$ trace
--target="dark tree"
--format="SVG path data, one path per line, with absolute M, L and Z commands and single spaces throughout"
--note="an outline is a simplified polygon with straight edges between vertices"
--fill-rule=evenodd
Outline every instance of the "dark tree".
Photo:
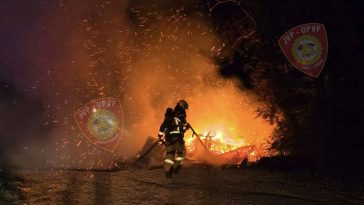
M 243 80 L 246 86 L 256 91 L 264 101 L 268 103 L 267 109 L 259 110 L 257 113 L 278 124 L 278 127 L 274 134 L 272 148 L 278 150 L 281 154 L 288 155 L 310 167 L 323 170 L 329 170 L 337 176 L 347 177 L 349 171 L 358 175 L 363 171 L 363 128 L 364 100 L 362 96 L 364 85 L 363 56 L 363 44 L 360 40 L 364 33 L 363 26 L 363 4 L 359 1 L 290 1 L 257 1 L 245 3 L 240 2 L 241 7 L 254 18 L 256 25 L 256 34 L 239 42 L 238 47 L 228 47 L 230 56 L 217 59 L 221 66 L 221 73 L 227 77 L 236 76 Z M 297 25 L 310 22 L 319 22 L 324 24 L 328 33 L 329 45 L 328 58 L 324 69 L 318 79 L 308 76 L 298 71 L 286 60 L 277 43 L 278 38 L 289 29 Z M 213 15 L 222 15 L 235 7 L 231 4 L 220 4 L 221 8 Z M 218 26 L 230 23 L 222 18 L 215 18 L 214 21 Z M 243 27 L 250 28 L 251 23 L 241 22 Z

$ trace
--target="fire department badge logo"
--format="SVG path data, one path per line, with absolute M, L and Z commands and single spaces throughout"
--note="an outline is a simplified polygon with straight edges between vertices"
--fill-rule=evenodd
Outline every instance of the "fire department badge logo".
M 310 23 L 297 26 L 293 28 L 284 34 L 278 41 L 279 45 L 283 52 L 286 57 L 294 67 L 304 73 L 317 78 L 320 74 L 325 64 L 327 56 L 328 48 L 328 43 L 327 36 L 325 28 L 323 24 L 315 23 Z
M 81 107 L 74 115 L 75 120 L 79 128 L 84 136 L 90 141 L 94 144 L 108 151 L 113 152 L 117 146 L 120 141 L 121 137 L 122 127 L 122 119 L 123 121 L 122 108 L 120 102 L 117 98 L 103 98 L 101 99 L 97 99 L 90 102 Z

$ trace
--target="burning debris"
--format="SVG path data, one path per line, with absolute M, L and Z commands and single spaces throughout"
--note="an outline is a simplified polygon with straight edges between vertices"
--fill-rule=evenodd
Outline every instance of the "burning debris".
M 224 136 L 222 132 L 217 132 L 216 135 L 211 135 L 211 131 L 205 134 L 197 134 L 192 128 L 192 136 L 188 137 L 185 143 L 186 149 L 186 159 L 195 163 L 205 163 L 213 165 L 232 165 L 239 166 L 245 164 L 255 162 L 261 158 L 268 155 L 267 147 L 262 145 L 251 145 L 245 144 L 240 138 L 240 142 L 233 140 L 226 136 Z M 137 156 L 137 162 L 142 162 L 150 168 L 162 166 L 162 161 L 165 146 L 157 146 L 162 144 L 162 140 L 153 139 L 152 137 L 148 137 L 146 142 L 142 149 L 141 154 Z
M 254 145 L 244 144 L 244 142 L 241 138 L 240 141 L 235 141 L 226 136 L 221 132 L 217 132 L 216 135 L 210 135 L 211 131 L 204 135 L 199 135 L 199 138 L 189 137 L 186 143 L 187 149 L 187 156 L 190 160 L 194 160 L 203 161 L 208 163 L 223 164 L 232 164 L 237 165 L 242 163 L 245 159 L 250 162 L 254 162 L 267 155 L 267 148 L 262 145 Z M 210 155 L 207 158 L 205 154 Z M 213 156 L 213 160 L 211 161 L 211 156 Z

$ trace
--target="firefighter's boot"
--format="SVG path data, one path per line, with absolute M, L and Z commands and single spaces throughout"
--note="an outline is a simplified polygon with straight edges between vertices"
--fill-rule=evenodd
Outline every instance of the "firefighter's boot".
M 172 145 L 167 145 L 166 148 L 166 157 L 164 161 L 164 169 L 167 178 L 171 178 L 172 172 L 173 167 L 175 162 L 174 161 L 175 153 L 174 146 Z
M 185 157 L 185 156 L 184 152 L 185 154 L 184 144 L 181 142 L 177 142 L 179 143 L 176 143 L 175 147 L 177 151 L 176 158 L 174 159 L 173 170 L 174 173 L 178 174 L 181 166 Z

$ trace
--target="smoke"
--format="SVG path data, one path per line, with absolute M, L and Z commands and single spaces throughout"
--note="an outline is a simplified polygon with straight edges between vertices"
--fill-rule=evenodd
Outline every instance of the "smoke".
M 223 46 L 209 20 L 209 15 L 199 2 L 191 1 L 158 2 L 142 1 L 116 1 L 87 0 L 83 1 L 60 1 L 40 2 L 28 12 L 35 13 L 26 34 L 21 35 L 23 49 L 29 51 L 24 54 L 26 63 L 31 65 L 22 67 L 27 75 L 16 74 L 19 78 L 15 83 L 29 94 L 38 97 L 43 106 L 43 129 L 47 130 L 43 141 L 26 141 L 26 148 L 12 157 L 14 163 L 22 166 L 36 162 L 43 162 L 50 166 L 69 168 L 109 168 L 116 160 L 133 158 L 141 148 L 148 136 L 156 136 L 166 107 L 174 107 L 179 98 L 189 101 L 188 120 L 198 132 L 213 131 L 223 131 L 230 135 L 244 140 L 245 144 L 257 144 L 266 143 L 274 127 L 256 117 L 254 111 L 263 105 L 252 92 L 244 89 L 233 79 L 223 79 L 218 73 L 211 50 L 220 50 Z M 113 154 L 103 151 L 88 142 L 80 133 L 73 119 L 73 112 L 88 101 L 102 97 L 118 97 L 123 105 L 124 115 L 124 126 L 121 143 Z M 18 4 L 29 4 L 24 1 Z M 32 136 L 37 133 L 27 133 Z

